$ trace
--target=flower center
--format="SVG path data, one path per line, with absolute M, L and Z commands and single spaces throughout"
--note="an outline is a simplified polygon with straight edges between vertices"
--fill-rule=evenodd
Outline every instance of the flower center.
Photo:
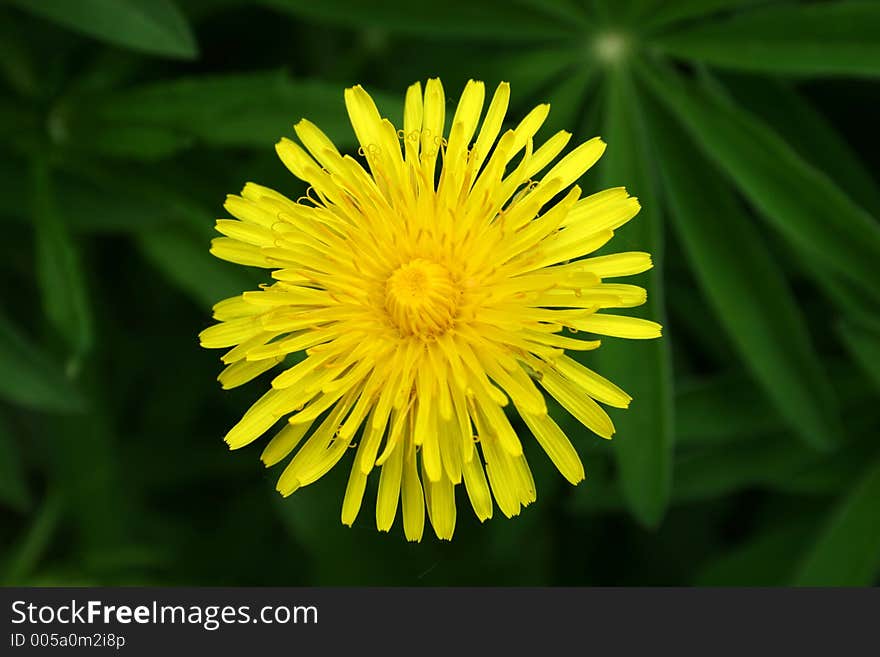
M 449 329 L 453 324 L 460 296 L 460 291 L 445 266 L 423 259 L 417 258 L 398 268 L 389 278 L 386 283 L 385 306 L 392 320 L 403 335 L 413 335 L 425 338 L 437 337 Z
M 600 60 L 606 64 L 614 64 L 624 59 L 630 48 L 630 40 L 626 34 L 614 31 L 611 31 L 600 34 L 594 41 L 593 46 L 595 54 Z

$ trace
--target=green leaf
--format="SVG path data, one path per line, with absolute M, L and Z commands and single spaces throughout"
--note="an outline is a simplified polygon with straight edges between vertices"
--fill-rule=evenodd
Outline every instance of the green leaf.
M 713 444 L 704 449 L 690 448 L 675 457 L 675 483 L 671 499 L 672 506 L 690 505 L 727 498 L 741 492 L 759 490 L 812 496 L 833 494 L 840 490 L 841 483 L 851 481 L 854 472 L 858 473 L 866 460 L 873 458 L 877 451 L 869 441 L 850 444 L 830 457 L 807 448 L 793 436 L 783 433 L 761 434 L 740 437 L 723 445 Z M 588 475 L 588 483 L 574 492 L 573 507 L 577 513 L 618 512 L 627 506 L 626 501 L 605 479 Z M 857 425 L 876 427 L 877 417 L 861 418 Z
M 825 167 L 824 171 L 847 193 L 875 216 L 880 215 L 880 185 L 852 147 L 828 119 L 789 85 L 774 79 L 752 76 L 725 76 L 722 83 L 744 107 L 759 116 L 783 137 L 792 148 L 815 167 Z
M 13 546 L 11 558 L 4 564 L 3 583 L 10 586 L 22 585 L 48 549 L 58 524 L 63 506 L 63 500 L 58 491 L 52 491 L 42 503 L 38 511 L 33 517 L 30 526 L 22 539 Z
M 724 366 L 737 360 L 736 355 L 702 293 L 693 286 L 693 276 L 688 269 L 674 277 L 669 271 L 666 276 L 665 287 L 667 294 L 667 311 L 670 323 L 675 326 L 676 342 L 680 344 L 687 344 L 688 348 L 673 353 L 679 363 L 674 363 L 676 370 L 681 372 L 700 371 L 711 362 Z M 673 259 L 677 260 L 676 267 L 685 264 L 685 258 L 678 253 L 674 254 L 670 252 L 667 257 L 668 269 L 671 269 Z M 669 247 L 676 247 L 675 242 L 670 242 Z
M 857 442 L 851 442 L 841 449 L 820 459 L 815 459 L 796 471 L 769 478 L 766 483 L 776 491 L 799 495 L 825 496 L 838 495 L 849 488 L 862 475 L 866 462 L 871 462 L 879 452 L 873 440 L 863 438 L 872 435 L 877 431 L 879 417 L 872 411 L 856 410 L 848 416 L 847 427 L 849 435 L 858 437 Z M 869 402 L 876 405 L 876 397 Z
M 145 232 L 138 236 L 138 244 L 145 257 L 174 285 L 203 307 L 209 307 L 221 300 L 255 288 L 257 283 L 256 278 L 242 271 L 241 267 L 220 261 L 209 253 L 209 243 L 193 236 L 189 231 L 170 227 L 165 229 Z
M 704 153 L 722 169 L 775 228 L 799 250 L 851 280 L 861 281 L 870 289 L 876 289 L 880 279 L 877 263 L 880 258 L 880 226 L 833 183 L 827 175 L 806 162 L 781 138 L 764 123 L 747 112 L 699 90 L 663 68 L 652 67 L 641 75 L 658 97 L 678 118 Z
M 27 511 L 31 503 L 31 498 L 25 475 L 24 466 L 17 441 L 7 426 L 4 418 L 0 415 L 0 503 L 19 512 Z
M 576 23 L 586 27 L 591 27 L 591 17 L 588 11 L 579 0 L 514 0 L 514 3 L 525 7 L 532 8 L 549 16 L 555 16 L 564 21 L 568 21 Z
M 194 140 L 213 146 L 238 146 L 270 149 L 281 137 L 292 133 L 292 127 L 300 118 L 309 118 L 342 147 L 356 143 L 353 131 L 349 124 L 343 99 L 344 85 L 320 81 L 294 80 L 282 72 L 257 73 L 204 76 L 153 83 L 114 94 L 96 97 L 82 96 L 72 110 L 74 126 L 80 125 L 83 132 L 78 141 L 85 143 L 89 135 L 111 126 L 129 131 L 128 140 L 133 140 L 138 128 L 146 132 L 141 138 L 145 145 L 156 130 L 177 135 L 182 149 Z M 402 116 L 402 96 L 392 97 L 370 90 L 382 112 L 398 125 Z M 176 149 L 172 140 L 165 148 L 169 153 Z
M 62 364 L 54 361 L 30 342 L 13 326 L 4 317 L 0 316 L 0 397 L 19 405 L 44 411 L 70 413 L 83 410 L 85 403 L 84 397 L 62 373 Z
M 499 49 L 462 60 L 461 77 L 471 77 L 485 81 L 490 99 L 496 84 L 502 81 L 508 81 L 511 87 L 510 110 L 525 114 L 537 103 L 549 102 L 546 93 L 548 86 L 561 80 L 568 79 L 570 75 L 581 62 L 578 51 L 567 46 L 554 46 L 546 48 L 522 50 L 518 48 L 514 49 Z M 552 118 L 557 108 L 552 103 L 550 117 Z M 446 93 L 455 94 L 460 90 L 450 88 Z
M 469 0 L 447 0 L 442 3 L 420 2 L 408 2 L 404 0 L 375 0 L 369 3 L 358 0 L 327 0 L 320 2 L 305 0 L 259 0 L 263 4 L 305 18 L 327 23 L 360 29 L 376 29 L 419 36 L 438 37 L 463 37 L 484 40 L 550 40 L 574 34 L 581 24 L 561 19 L 556 10 L 538 7 L 533 3 L 528 6 L 503 0 L 484 0 L 480 2 Z
M 853 1 L 809 4 L 792 4 L 758 9 L 715 22 L 701 23 L 655 40 L 651 44 L 672 56 L 703 62 L 713 66 L 748 71 L 822 76 L 839 75 L 875 76 L 880 74 L 880 5 L 873 1 Z
M 573 134 L 573 139 L 577 139 L 584 132 L 583 128 L 589 131 L 597 131 L 599 126 L 583 126 L 585 115 L 585 107 L 590 99 L 588 93 L 597 75 L 596 69 L 586 66 L 581 66 L 563 79 L 549 92 L 547 100 L 551 106 L 551 110 L 547 120 L 542 128 L 544 134 L 551 135 L 560 130 L 565 130 Z
M 792 582 L 799 586 L 869 586 L 876 583 L 880 568 L 880 524 L 877 520 L 877 501 L 880 497 L 880 460 L 877 460 L 837 507 L 824 528 L 802 562 Z
M 661 28 L 683 22 L 702 18 L 723 12 L 743 8 L 749 5 L 759 4 L 768 0 L 676 0 L 672 3 L 668 0 L 641 0 L 640 4 L 635 0 L 639 4 L 643 5 L 640 12 L 639 29 L 645 31 Z
M 753 488 L 770 488 L 775 482 L 788 477 L 814 463 L 817 458 L 816 453 L 802 447 L 793 437 L 759 437 L 731 444 L 721 450 L 710 448 L 689 453 L 676 459 L 676 484 L 674 494 L 676 503 L 700 501 L 725 496 L 736 492 Z
M 682 447 L 723 445 L 739 439 L 782 433 L 786 430 L 785 423 L 771 404 L 766 394 L 756 385 L 752 377 L 736 372 L 696 381 L 689 381 L 676 386 L 676 445 Z M 875 393 L 866 386 L 865 377 L 848 364 L 834 362 L 829 364 L 830 379 L 841 402 L 844 417 L 849 417 L 850 413 L 871 402 Z
M 185 178 L 186 169 L 180 166 L 165 165 L 160 173 L 155 167 L 130 165 L 125 167 L 100 165 L 84 160 L 73 160 L 63 163 L 65 167 L 57 176 L 58 195 L 65 199 L 65 217 L 77 232 L 116 232 L 139 233 L 149 230 L 162 230 L 170 225 L 186 227 L 203 236 L 206 244 L 215 234 L 213 230 L 215 215 L 190 197 L 194 180 Z M 186 180 L 186 185 L 174 184 L 178 180 Z
M 664 184 L 671 206 L 670 217 L 695 275 L 718 319 L 749 369 L 781 413 L 806 441 L 815 447 L 827 447 L 836 442 L 839 426 L 833 393 L 812 344 L 805 320 L 780 269 L 766 245 L 765 240 L 724 183 L 690 143 L 688 135 L 661 110 L 651 112 L 651 132 L 656 142 Z
M 857 319 L 853 318 L 843 321 L 839 326 L 839 332 L 844 343 L 856 362 L 860 364 L 867 375 L 873 383 L 876 389 L 880 390 L 880 323 L 870 322 L 866 319 Z
M 73 148 L 111 158 L 129 159 L 148 162 L 170 157 L 192 146 L 195 141 L 192 137 L 162 126 L 144 125 L 135 125 L 120 123 L 106 123 L 101 126 L 75 133 L 68 143 Z
M 93 345 L 93 329 L 84 277 L 76 247 L 57 211 L 50 173 L 47 164 L 36 159 L 32 164 L 31 177 L 31 194 L 34 224 L 36 231 L 36 257 L 37 277 L 40 285 L 44 312 L 54 328 L 67 342 L 75 357 L 82 357 Z
M 745 375 L 733 374 L 680 384 L 676 388 L 676 445 L 680 447 L 695 446 L 719 446 L 738 439 L 784 430 L 784 426 L 775 410 L 769 403 L 765 394 Z M 742 412 L 743 407 L 750 410 L 746 413 Z
M 709 78 L 710 89 L 717 97 L 731 103 L 736 99 L 747 109 L 754 112 L 776 130 L 799 155 L 818 168 L 825 167 L 824 171 L 837 185 L 876 217 L 880 215 L 880 188 L 851 146 L 821 114 L 787 85 L 779 81 L 749 76 L 726 76 L 723 85 L 714 78 Z M 870 290 L 865 290 L 863 285 L 842 279 L 838 273 L 814 263 L 806 271 L 840 309 L 849 315 L 880 314 L 876 299 Z
M 599 350 L 592 352 L 587 362 L 634 397 L 631 407 L 613 417 L 617 430 L 613 450 L 618 463 L 621 487 L 631 510 L 642 523 L 654 527 L 662 520 L 669 498 L 672 473 L 673 416 L 671 363 L 668 340 L 634 341 L 605 338 Z M 656 321 L 664 322 L 663 253 L 659 200 L 646 155 L 648 148 L 643 119 L 638 110 L 640 104 L 627 71 L 618 69 L 610 77 L 606 96 L 604 136 L 609 147 L 599 169 L 604 186 L 626 185 L 632 194 L 640 198 L 642 209 L 639 215 L 620 230 L 610 245 L 613 251 L 646 251 L 651 253 L 655 267 L 635 281 L 648 289 L 648 300 L 639 314 Z
M 126 490 L 128 483 L 120 457 L 119 443 L 129 437 L 130 431 L 116 426 L 108 413 L 102 389 L 96 385 L 96 369 L 86 368 L 83 378 L 92 402 L 89 412 L 67 418 L 50 418 L 42 424 L 42 432 L 34 437 L 38 449 L 44 453 L 53 484 L 61 495 L 75 534 L 73 545 L 78 561 L 88 568 L 91 553 L 120 549 L 131 542 L 129 530 L 137 516 L 135 503 L 139 502 L 136 492 Z M 108 379 L 105 384 L 109 387 L 117 385 L 116 381 Z
M 19 28 L 11 26 L 10 21 L 0 27 L 0 76 L 8 86 L 12 90 L 19 96 L 29 98 L 37 96 L 41 85 L 41 81 L 35 67 L 31 51 L 26 45 L 23 32 Z
M 810 522 L 801 522 L 764 533 L 715 557 L 699 569 L 695 578 L 694 585 L 715 587 L 732 586 L 781 586 L 787 584 L 793 570 L 791 555 L 797 552 L 808 538 L 814 528 Z
M 188 59 L 196 56 L 197 48 L 194 37 L 183 15 L 171 0 L 78 0 L 74 2 L 67 0 L 10 0 L 15 6 L 74 30 L 112 44 L 147 53 Z
M 346 458 L 319 481 L 282 500 L 273 490 L 271 502 L 278 511 L 282 525 L 309 555 L 309 571 L 320 582 L 332 585 L 374 585 L 378 584 L 407 585 L 418 584 L 419 574 L 436 564 L 430 539 L 430 525 L 425 528 L 425 542 L 421 544 L 406 543 L 400 535 L 402 531 L 399 518 L 389 534 L 379 533 L 375 527 L 375 481 L 371 481 L 356 521 L 351 528 L 342 525 L 339 519 L 343 494 L 349 469 L 350 458 Z M 344 556 L 353 553 L 362 555 L 357 564 Z

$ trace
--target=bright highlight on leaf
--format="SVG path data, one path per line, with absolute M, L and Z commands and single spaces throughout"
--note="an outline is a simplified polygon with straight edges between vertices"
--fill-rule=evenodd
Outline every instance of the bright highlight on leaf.
M 381 116 L 370 96 L 359 86 L 345 90 L 345 102 L 367 169 L 351 156 L 343 156 L 320 129 L 305 119 L 294 126 L 300 143 L 282 138 L 276 151 L 293 174 L 310 185 L 307 195 L 295 202 L 274 191 L 251 183 L 224 205 L 235 220 L 219 220 L 211 253 L 231 262 L 271 269 L 275 283 L 218 303 L 213 310 L 218 323 L 200 333 L 202 347 L 228 349 L 219 379 L 224 388 L 236 387 L 283 363 L 287 355 L 305 350 L 305 359 L 276 375 L 270 388 L 225 436 L 232 449 L 249 445 L 285 417 L 285 423 L 262 453 L 267 467 L 295 452 L 280 477 L 277 488 L 285 496 L 325 475 L 352 447 L 356 449 L 342 508 L 342 523 L 353 524 L 359 512 L 370 472 L 380 469 L 375 519 L 379 530 L 389 531 L 401 506 L 406 539 L 421 540 L 426 513 L 438 538 L 451 539 L 456 522 L 455 488 L 461 483 L 481 522 L 493 515 L 493 500 L 508 518 L 536 499 L 536 489 L 515 425 L 525 424 L 568 482 L 575 484 L 585 477 L 576 449 L 547 412 L 544 391 L 595 434 L 610 439 L 615 428 L 600 403 L 626 409 L 630 395 L 564 353 L 597 349 L 601 343 L 585 333 L 635 339 L 659 338 L 660 325 L 612 311 L 643 304 L 645 289 L 604 279 L 640 273 L 652 267 L 649 254 L 634 252 L 583 258 L 610 241 L 616 229 L 638 214 L 639 202 L 618 188 L 583 198 L 575 182 L 601 157 L 606 145 L 596 137 L 560 156 L 571 135 L 563 130 L 537 147 L 533 141 L 550 108 L 539 105 L 513 129 L 502 131 L 510 92 L 507 83 L 500 84 L 485 109 L 484 83 L 468 82 L 445 134 L 446 99 L 439 79 L 408 88 L 402 130 Z

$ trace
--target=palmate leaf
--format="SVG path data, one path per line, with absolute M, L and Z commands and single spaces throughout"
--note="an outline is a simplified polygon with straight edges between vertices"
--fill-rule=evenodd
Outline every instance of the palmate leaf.
M 673 112 L 701 150 L 725 172 L 774 227 L 796 248 L 847 279 L 862 283 L 868 290 L 876 290 L 880 275 L 876 264 L 880 256 L 880 228 L 871 216 L 857 205 L 822 172 L 807 162 L 766 124 L 747 112 L 716 98 L 661 67 L 641 68 L 643 78 L 659 100 Z
M 614 416 L 618 437 L 613 451 L 619 466 L 621 487 L 631 510 L 642 523 L 649 526 L 657 525 L 665 513 L 671 486 L 673 429 L 672 378 L 668 339 L 625 343 L 607 337 L 596 352 L 590 352 L 589 364 L 617 383 L 633 397 L 631 408 Z M 662 277 L 663 255 L 659 200 L 646 153 L 648 146 L 643 118 L 638 110 L 639 104 L 628 70 L 618 69 L 610 76 L 606 93 L 604 136 L 609 146 L 599 168 L 604 188 L 626 183 L 630 192 L 641 199 L 642 209 L 637 217 L 620 230 L 614 240 L 614 251 L 649 251 L 654 261 L 654 268 L 640 277 L 640 281 L 649 291 L 647 303 L 640 308 L 640 315 L 664 323 L 664 298 Z
M 420 36 L 435 37 L 459 37 L 497 40 L 553 40 L 573 35 L 578 26 L 572 23 L 570 10 L 564 20 L 559 13 L 559 7 L 566 10 L 566 3 L 552 2 L 550 7 L 542 6 L 535 2 L 510 2 L 506 0 L 486 0 L 479 2 L 468 0 L 447 0 L 443 3 L 425 2 L 416 3 L 403 0 L 375 0 L 369 3 L 358 0 L 327 0 L 320 2 L 305 0 L 260 0 L 261 4 L 307 19 L 360 29 L 371 28 Z
M 652 45 L 672 56 L 737 70 L 820 76 L 843 75 L 875 76 L 880 74 L 880 5 L 876 1 L 835 2 L 773 6 L 745 12 L 717 21 L 700 23 L 653 40 Z
M 147 53 L 187 59 L 196 57 L 197 49 L 195 39 L 183 15 L 171 0 L 78 0 L 74 2 L 67 0 L 8 0 L 18 7 L 69 28 L 112 44 Z
M 693 270 L 717 317 L 748 367 L 780 412 L 807 442 L 816 447 L 827 447 L 835 442 L 839 428 L 833 393 L 812 344 L 806 324 L 782 273 L 766 245 L 763 237 L 740 207 L 725 183 L 703 159 L 686 134 L 668 115 L 661 110 L 650 112 L 650 124 L 670 205 L 670 217 Z
M 292 125 L 302 118 L 309 118 L 340 146 L 353 145 L 355 139 L 346 114 L 341 85 L 327 82 L 291 79 L 285 72 L 270 72 L 191 77 L 152 83 L 104 96 L 81 96 L 72 110 L 75 124 L 83 132 L 77 142 L 85 145 L 94 133 L 99 134 L 110 126 L 116 130 L 125 130 L 127 143 L 137 143 L 138 129 L 144 130 L 140 139 L 145 155 L 153 155 L 156 146 L 153 142 L 156 131 L 162 133 L 161 150 L 170 154 L 197 141 L 213 146 L 270 148 L 283 135 L 292 133 Z M 402 101 L 398 98 L 371 93 L 384 115 L 399 123 L 402 115 Z M 98 145 L 104 151 L 113 146 L 102 139 Z M 174 144 L 174 134 L 180 142 Z
M 75 356 L 83 356 L 93 345 L 93 326 L 82 267 L 77 249 L 55 205 L 55 196 L 47 163 L 36 158 L 31 167 L 31 193 L 32 217 L 36 233 L 36 264 L 44 311 L 51 324 L 67 342 Z
M 880 460 L 876 460 L 839 505 L 807 554 L 794 576 L 793 583 L 800 586 L 869 586 L 875 583 L 880 572 L 880 524 L 877 520 L 877 501 L 880 497 Z

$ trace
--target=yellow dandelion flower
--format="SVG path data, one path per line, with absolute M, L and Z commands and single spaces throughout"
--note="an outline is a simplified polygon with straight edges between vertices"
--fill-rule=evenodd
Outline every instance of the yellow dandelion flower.
M 633 252 L 584 258 L 613 238 L 614 231 L 638 213 L 639 202 L 620 187 L 582 198 L 578 186 L 566 189 L 599 159 L 606 146 L 598 137 L 585 142 L 554 163 L 572 136 L 562 130 L 536 148 L 532 140 L 549 113 L 549 105 L 536 106 L 515 128 L 502 132 L 510 86 L 499 84 L 483 116 L 485 84 L 472 80 L 465 86 L 445 136 L 447 102 L 439 79 L 407 89 L 402 131 L 381 116 L 370 96 L 359 85 L 344 91 L 345 102 L 367 169 L 351 156 L 341 154 L 327 136 L 306 119 L 294 126 L 300 143 L 282 138 L 276 150 L 289 171 L 309 185 L 309 194 L 295 202 L 273 190 L 249 182 L 239 196 L 229 196 L 224 207 L 235 219 L 219 219 L 211 253 L 230 262 L 270 269 L 274 283 L 218 303 L 213 310 L 217 323 L 199 334 L 204 348 L 228 348 L 219 380 L 224 388 L 236 387 L 283 363 L 290 353 L 304 352 L 305 358 L 276 375 L 269 389 L 224 437 L 231 449 L 244 447 L 287 418 L 261 454 L 265 465 L 272 466 L 296 451 L 278 479 L 277 489 L 285 496 L 323 476 L 357 445 L 342 506 L 342 522 L 351 526 L 360 510 L 369 473 L 380 469 L 375 518 L 379 530 L 389 531 L 401 506 L 405 537 L 416 542 L 422 538 L 426 513 L 438 538 L 451 539 L 456 521 L 455 488 L 461 483 L 479 520 L 491 518 L 494 504 L 509 518 L 536 499 L 535 483 L 507 411 L 516 412 L 564 477 L 574 485 L 584 478 L 583 465 L 570 441 L 548 413 L 542 388 L 583 424 L 604 439 L 612 436 L 615 427 L 599 403 L 625 409 L 631 400 L 623 390 L 564 353 L 597 349 L 601 342 L 583 338 L 583 333 L 638 339 L 659 337 L 659 324 L 603 311 L 642 305 L 647 293 L 637 286 L 605 281 L 650 269 L 650 254 Z

